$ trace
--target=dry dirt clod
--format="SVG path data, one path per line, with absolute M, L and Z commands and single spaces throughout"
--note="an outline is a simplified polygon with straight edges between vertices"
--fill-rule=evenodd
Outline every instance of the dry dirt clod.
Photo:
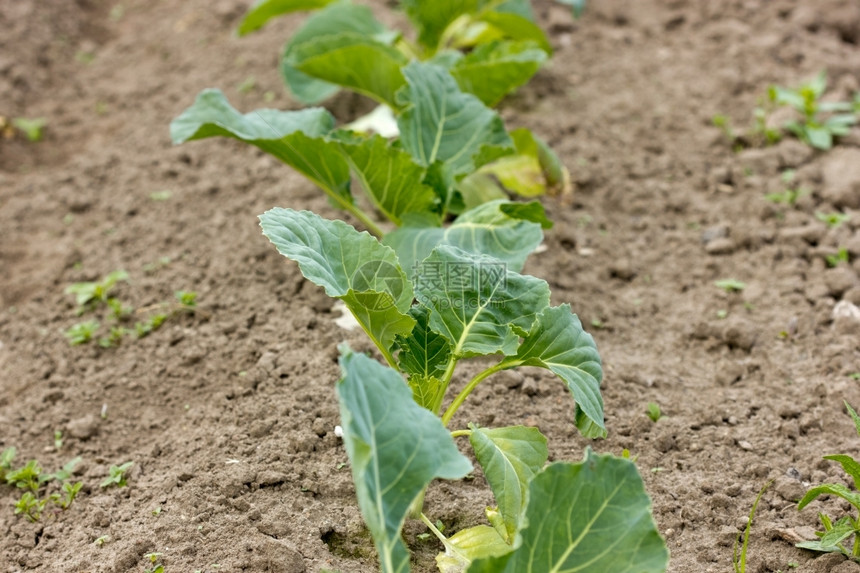
M 86 415 L 88 416 L 74 420 L 68 424 L 67 428 L 69 435 L 75 438 L 83 440 L 87 440 L 98 434 L 99 430 L 99 419 L 93 415 Z

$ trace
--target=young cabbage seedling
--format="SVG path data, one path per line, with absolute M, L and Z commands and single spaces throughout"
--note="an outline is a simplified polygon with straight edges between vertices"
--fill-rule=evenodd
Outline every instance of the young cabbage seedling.
M 830 229 L 837 228 L 850 219 L 850 214 L 837 212 L 827 213 L 816 211 L 815 215 L 817 219 L 825 223 Z
M 12 119 L 12 125 L 16 128 L 26 137 L 28 141 L 35 143 L 42 140 L 43 134 L 43 129 L 47 122 L 45 118 L 28 118 L 21 117 Z
M 585 437 L 605 436 L 600 382 L 603 368 L 593 340 L 567 305 L 552 307 L 547 282 L 518 272 L 526 256 L 541 242 L 540 225 L 513 231 L 505 213 L 517 210 L 537 212 L 539 206 L 496 201 L 480 206 L 467 231 L 429 229 L 417 234 L 404 228 L 387 236 L 383 242 L 340 221 L 329 221 L 307 211 L 275 208 L 260 216 L 263 232 L 284 256 L 296 261 L 305 277 L 345 304 L 379 351 L 387 366 L 342 346 L 342 380 L 338 383 L 343 435 L 362 513 L 374 540 L 383 572 L 408 571 L 409 554 L 399 535 L 407 515 L 418 516 L 446 548 L 437 558 L 441 570 L 520 571 L 553 563 L 560 569 L 582 567 L 595 556 L 576 550 L 578 543 L 551 543 L 550 537 L 575 530 L 585 546 L 598 546 L 612 538 L 620 548 L 590 564 L 607 572 L 635 562 L 642 572 L 665 570 L 667 553 L 650 515 L 649 502 L 635 468 L 630 461 L 588 452 L 582 464 L 547 464 L 546 438 L 534 427 L 483 428 L 470 422 L 448 431 L 471 392 L 495 373 L 524 366 L 545 368 L 566 386 L 576 401 L 572 420 Z M 467 438 L 498 503 L 487 510 L 487 523 L 446 537 L 423 512 L 423 493 L 433 478 L 459 479 L 473 470 L 452 439 Z M 460 364 L 481 357 L 491 360 L 448 401 L 447 392 Z M 617 494 L 629 501 L 622 514 L 590 513 Z M 571 507 L 574 499 L 591 500 L 546 522 L 551 507 Z
M 715 281 L 714 285 L 719 288 L 729 293 L 734 292 L 740 292 L 746 287 L 745 283 L 736 279 L 720 279 L 722 280 Z
M 171 123 L 171 136 L 176 143 L 216 136 L 235 138 L 260 148 L 304 175 L 326 193 L 334 205 L 350 213 L 370 232 L 381 239 L 393 228 L 408 229 L 415 233 L 439 227 L 457 214 L 462 217 L 489 202 L 514 196 L 535 197 L 549 190 L 559 193 L 570 191 L 569 176 L 560 161 L 545 143 L 525 128 L 507 132 L 500 116 L 474 95 L 463 92 L 448 69 L 438 64 L 413 62 L 402 67 L 403 82 L 397 91 L 396 137 L 360 134 L 346 128 L 336 128 L 334 117 L 324 108 L 309 108 L 297 111 L 259 110 L 243 115 L 233 108 L 219 90 L 207 90 L 199 94 L 194 104 Z M 365 195 L 357 198 L 352 192 L 354 179 Z M 528 213 L 506 213 L 517 218 L 528 219 Z
M 860 490 L 860 464 L 854 458 L 847 454 L 824 455 L 824 459 L 838 462 L 853 481 L 855 492 L 841 484 L 824 484 L 810 488 L 798 504 L 798 510 L 801 510 L 814 500 L 823 495 L 832 495 L 841 498 L 849 503 L 857 512 L 859 516 L 845 515 L 835 521 L 823 513 L 818 514 L 825 531 L 817 532 L 818 540 L 798 543 L 797 547 L 816 551 L 834 553 L 841 553 L 856 561 L 860 562 L 860 493 L 855 490 Z M 860 417 L 857 413 L 848 403 L 843 402 L 854 423 L 858 436 L 860 436 Z M 853 541 L 850 546 L 846 547 L 845 542 L 853 536 Z

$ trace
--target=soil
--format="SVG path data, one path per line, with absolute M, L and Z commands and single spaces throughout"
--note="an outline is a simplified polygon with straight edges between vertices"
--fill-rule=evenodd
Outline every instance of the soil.
M 278 49 L 302 18 L 284 18 L 241 40 L 232 33 L 247 4 L 241 1 L 18 0 L 0 3 L 0 116 L 47 118 L 44 141 L 0 140 L 0 449 L 15 445 L 19 462 L 35 458 L 52 470 L 81 455 L 75 474 L 85 485 L 71 509 L 33 524 L 12 513 L 18 491 L 0 487 L 0 571 L 124 572 L 145 570 L 147 553 L 159 552 L 167 571 L 376 571 L 375 555 L 356 505 L 344 448 L 333 430 L 339 419 L 334 388 L 338 342 L 369 348 L 359 334 L 340 329 L 332 304 L 262 237 L 255 217 L 272 206 L 307 208 L 331 218 L 342 217 L 309 182 L 253 148 L 219 138 L 172 148 L 166 126 L 205 87 L 221 87 L 243 111 L 261 107 L 298 108 L 283 88 L 276 68 Z M 605 362 L 606 440 L 589 443 L 573 429 L 573 404 L 560 382 L 540 370 L 488 380 L 458 414 L 460 423 L 537 425 L 549 439 L 552 459 L 577 461 L 588 445 L 601 452 L 631 451 L 653 499 L 655 518 L 671 550 L 671 573 L 731 571 L 732 547 L 759 490 L 771 480 L 752 527 L 748 571 L 849 572 L 860 568 L 838 555 L 819 555 L 793 547 L 795 539 L 812 538 L 819 510 L 840 516 L 848 506 L 825 499 L 798 513 L 795 502 L 811 483 L 849 483 L 839 466 L 820 457 L 828 453 L 858 454 L 858 440 L 842 400 L 860 406 L 860 328 L 854 319 L 832 317 L 838 302 L 860 304 L 860 130 L 856 129 L 831 152 L 816 152 L 795 140 L 735 153 L 711 118 L 720 113 L 744 127 L 769 84 L 795 85 L 827 68 L 833 97 L 849 100 L 860 87 L 860 9 L 855 1 L 599 0 L 575 23 L 563 7 L 541 0 L 535 9 L 557 52 L 533 81 L 500 106 L 508 125 L 529 127 L 549 140 L 571 170 L 576 189 L 571 205 L 544 200 L 556 224 L 524 270 L 551 282 L 554 303 L 570 302 L 594 334 Z M 62 332 L 77 322 L 73 297 L 63 292 L 71 283 L 96 280 L 119 268 L 131 275 L 115 294 L 137 308 L 156 307 L 180 289 L 198 292 L 198 312 L 174 314 L 151 336 L 106 350 L 92 345 L 70 347 Z M 434 484 L 426 508 L 452 532 L 479 523 L 490 494 L 479 471 L 471 481 Z M 405 531 L 416 572 L 432 572 L 437 542 L 417 538 L 424 528 L 410 522 Z M 794 206 L 772 204 L 764 195 L 786 189 L 781 173 L 791 168 L 805 192 Z M 326 104 L 344 121 L 371 107 L 357 96 L 341 94 Z M 126 488 L 99 488 L 111 465 L 134 460 Z M 831 230 L 815 215 L 840 210 L 852 218 Z M 713 282 L 731 277 L 747 284 L 741 292 L 723 292 Z M 825 261 L 845 247 L 851 260 L 829 269 Z M 645 413 L 651 401 L 666 415 L 654 424 Z

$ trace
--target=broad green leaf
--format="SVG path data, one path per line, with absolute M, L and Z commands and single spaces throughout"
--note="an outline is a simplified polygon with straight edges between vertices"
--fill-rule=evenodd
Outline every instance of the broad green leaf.
M 305 74 L 353 90 L 390 106 L 396 106 L 395 93 L 406 83 L 400 70 L 407 62 L 406 57 L 395 48 L 368 36 L 355 33 L 343 33 L 336 35 L 324 36 L 298 45 L 291 53 L 295 61 L 295 68 Z
M 462 573 L 473 560 L 504 555 L 512 550 L 511 546 L 505 542 L 494 528 L 484 525 L 478 525 L 458 532 L 449 538 L 445 546 L 445 552 L 437 555 L 436 560 L 440 573 Z
M 402 267 L 410 272 L 417 269 L 434 248 L 440 245 L 452 245 L 470 253 L 485 254 L 500 260 L 510 270 L 517 271 L 521 270 L 527 257 L 541 242 L 544 237 L 539 223 L 511 216 L 504 211 L 509 202 L 497 200 L 483 204 L 462 214 L 447 229 L 431 225 L 433 221 L 410 220 L 402 227 L 387 234 L 382 241 L 396 250 Z
M 527 203 L 519 202 L 505 202 L 500 205 L 500 210 L 506 215 L 512 218 L 537 223 L 544 229 L 548 229 L 553 227 L 553 222 L 547 218 L 543 205 L 537 201 L 532 201 Z
M 844 522 L 836 524 L 834 528 L 824 534 L 820 540 L 821 546 L 826 547 L 832 547 L 837 545 L 851 535 L 855 533 L 855 529 L 848 519 Z
M 434 478 L 458 479 L 473 469 L 468 460 L 459 452 L 450 435 L 435 415 L 415 403 L 408 388 L 398 373 L 361 354 L 353 354 L 347 349 L 340 361 L 344 374 L 337 387 L 340 403 L 344 442 L 350 461 L 360 509 L 376 545 L 383 573 L 409 572 L 409 553 L 399 535 L 410 506 Z
M 324 7 L 334 0 L 257 0 L 249 9 L 240 24 L 237 31 L 241 37 L 262 27 L 271 19 L 280 15 L 298 11 L 316 10 Z
M 400 350 L 398 357 L 399 365 L 401 370 L 412 376 L 427 378 L 441 375 L 445 370 L 450 354 L 450 345 L 444 337 L 429 328 L 429 310 L 423 306 L 417 305 L 409 310 L 409 314 L 415 321 L 415 326 L 409 334 L 397 338 L 397 345 Z
M 822 495 L 835 495 L 847 501 L 855 507 L 860 509 L 860 493 L 853 492 L 845 486 L 841 484 L 823 484 L 809 489 L 804 496 L 798 503 L 798 510 L 802 509 L 812 501 Z
M 479 428 L 470 423 L 470 441 L 478 461 L 492 490 L 505 526 L 505 542 L 513 544 L 525 505 L 528 485 L 536 473 L 542 469 L 548 458 L 547 441 L 537 428 L 521 426 L 491 429 Z
M 813 551 L 828 553 L 842 553 L 845 551 L 842 547 L 830 545 L 826 545 L 820 540 L 816 540 L 812 541 L 806 541 L 795 544 L 796 547 Z
M 592 423 L 601 429 L 604 437 L 606 433 L 603 417 L 603 402 L 600 392 L 602 373 L 601 360 L 592 336 L 585 332 L 578 317 L 571 312 L 569 304 L 547 308 L 539 315 L 532 329 L 524 339 L 515 357 L 508 357 L 499 365 L 511 368 L 524 365 L 547 368 L 564 381 L 585 418 L 578 416 L 577 425 L 581 430 L 589 428 L 586 422 Z M 594 435 L 594 427 L 587 432 Z
M 464 92 L 472 93 L 488 106 L 493 107 L 506 95 L 528 82 L 547 58 L 547 54 L 533 42 L 496 42 L 480 46 L 458 61 L 449 71 Z
M 803 133 L 808 144 L 813 147 L 823 150 L 829 150 L 832 146 L 833 141 L 831 132 L 824 127 L 807 125 L 803 129 Z
M 860 416 L 851 406 L 847 401 L 843 401 L 846 408 L 854 423 L 858 436 L 860 436 Z
M 340 298 L 350 310 L 356 319 L 374 340 L 386 349 L 390 349 L 393 345 L 397 336 L 409 335 L 416 323 L 409 315 L 404 313 L 396 306 L 391 294 L 384 292 L 369 291 L 359 292 L 350 289 L 347 294 Z
M 318 41 L 323 38 L 348 33 L 369 37 L 381 41 L 395 37 L 374 16 L 371 10 L 364 6 L 358 6 L 345 2 L 335 2 L 315 13 L 293 35 L 285 47 L 281 60 L 281 73 L 294 96 L 305 105 L 319 102 L 331 96 L 340 88 L 335 84 L 314 78 L 296 69 L 301 62 L 297 55 L 298 51 L 304 43 Z
M 479 169 L 462 180 L 458 185 L 458 189 L 464 197 L 464 202 L 467 207 L 476 203 L 475 191 L 479 190 L 478 197 L 483 195 L 490 196 L 500 194 L 504 196 L 517 195 L 524 197 L 535 197 L 545 194 L 547 187 L 538 158 L 518 154 L 504 157 Z
M 377 208 L 390 220 L 398 225 L 402 224 L 401 217 L 407 213 L 429 213 L 436 204 L 436 191 L 422 183 L 427 170 L 418 165 L 407 152 L 391 144 L 383 137 L 377 135 L 358 143 L 341 145 L 363 188 Z
M 474 170 L 473 156 L 484 146 L 512 147 L 512 143 L 498 114 L 488 108 L 474 95 L 463 93 L 450 73 L 443 67 L 432 64 L 413 62 L 402 69 L 407 83 L 397 94 L 398 103 L 405 107 L 398 118 L 402 146 L 423 166 L 428 167 L 438 160 L 444 163 L 451 177 Z
M 410 375 L 408 382 L 409 386 L 412 390 L 413 394 L 413 398 L 417 404 L 437 415 L 439 414 L 444 396 L 447 389 L 447 385 L 437 377 L 433 376 L 426 377 L 418 375 Z
M 841 464 L 845 472 L 852 476 L 855 485 L 855 489 L 860 490 L 860 464 L 851 456 L 844 454 L 838 454 L 834 455 L 829 455 L 823 456 L 825 459 L 835 461 Z
M 351 311 L 362 327 L 381 349 L 390 350 L 396 336 L 408 334 L 416 322 L 407 313 L 413 301 L 412 287 L 399 265 L 394 250 L 381 244 L 366 232 L 359 232 L 344 222 L 326 220 L 311 212 L 279 208 L 273 208 L 259 217 L 264 234 L 276 247 L 281 254 L 297 262 L 302 273 L 308 280 L 324 288 L 329 296 L 341 299 Z
M 510 133 L 516 147 L 517 153 L 538 158 L 544 176 L 547 192 L 552 195 L 569 194 L 572 190 L 569 173 L 562 163 L 560 159 L 544 140 L 525 128 L 519 128 Z
M 628 460 L 607 455 L 597 455 L 587 449 L 584 461 L 576 464 L 555 463 L 540 472 L 530 483 L 525 519 L 526 525 L 519 533 L 520 543 L 513 552 L 503 556 L 473 561 L 467 573 L 518 573 L 526 571 L 552 573 L 571 572 L 664 573 L 668 565 L 668 552 L 651 515 L 651 504 L 635 465 Z
M 510 133 L 516 147 L 516 154 L 507 154 L 489 161 L 483 161 L 479 169 L 468 175 L 457 183 L 457 188 L 467 209 L 486 201 L 515 194 L 527 197 L 537 196 L 546 193 L 553 195 L 570 194 L 572 190 L 569 173 L 561 163 L 558 157 L 545 142 L 526 129 L 520 128 Z M 483 154 L 475 157 L 476 162 L 487 158 Z
M 458 358 L 499 353 L 515 355 L 520 334 L 528 332 L 537 314 L 549 305 L 549 289 L 546 281 L 507 270 L 504 263 L 496 258 L 470 253 L 453 246 L 440 245 L 423 262 L 416 276 L 415 291 L 416 298 L 431 310 L 429 327 L 447 338 L 452 347 L 452 354 Z
M 550 55 L 552 54 L 552 48 L 546 36 L 539 26 L 524 16 L 511 12 L 487 11 L 480 14 L 480 20 L 490 25 L 501 33 L 504 37 L 512 40 L 529 41 L 536 42 L 540 48 Z
M 436 50 L 447 27 L 461 15 L 476 12 L 480 0 L 435 0 L 431 2 L 424 0 L 401 0 L 402 7 L 418 31 L 419 35 L 419 42 L 432 52 Z
M 258 110 L 243 115 L 233 108 L 220 90 L 208 89 L 198 95 L 193 105 L 172 121 L 170 128 L 172 140 L 177 143 L 217 136 L 231 137 L 249 143 L 274 156 L 303 174 L 321 188 L 340 206 L 351 205 L 349 166 L 336 144 L 325 136 L 334 128 L 334 117 L 326 110 L 319 107 L 287 112 L 269 109 Z
M 455 212 L 467 211 L 488 202 L 500 200 L 506 200 L 511 197 L 501 186 L 497 180 L 491 175 L 486 173 L 481 173 L 476 171 L 460 180 L 456 185 L 457 194 L 455 196 L 458 202 L 452 210 Z

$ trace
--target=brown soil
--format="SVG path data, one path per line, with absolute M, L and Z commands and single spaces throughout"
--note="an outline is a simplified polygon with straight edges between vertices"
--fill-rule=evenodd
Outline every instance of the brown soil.
M 166 126 L 204 87 L 220 87 L 244 111 L 263 106 L 293 107 L 276 72 L 277 51 L 298 20 L 285 18 L 244 39 L 232 35 L 246 3 L 238 0 L 166 2 L 79 0 L 0 1 L 0 115 L 48 118 L 44 142 L 0 141 L 0 447 L 17 446 L 20 461 L 37 457 L 50 470 L 80 454 L 83 492 L 70 510 L 34 525 L 12 514 L 16 491 L 0 487 L 0 571 L 143 571 L 146 552 L 162 552 L 167 571 L 375 571 L 374 553 L 356 506 L 344 448 L 332 431 L 338 422 L 336 345 L 346 338 L 356 348 L 368 348 L 360 335 L 339 329 L 330 302 L 261 236 L 255 216 L 274 205 L 308 208 L 330 217 L 341 217 L 310 184 L 268 156 L 235 142 L 215 139 L 172 148 Z M 809 483 L 846 482 L 840 469 L 821 454 L 858 451 L 858 440 L 841 402 L 860 404 L 860 328 L 830 318 L 839 299 L 860 303 L 860 133 L 857 129 L 832 152 L 817 154 L 795 140 L 735 154 L 709 120 L 719 112 L 744 125 L 768 84 L 793 85 L 827 68 L 835 96 L 852 98 L 860 77 L 860 10 L 855 2 L 599 0 L 575 24 L 561 7 L 539 1 L 537 10 L 557 49 L 553 62 L 502 108 L 509 126 L 527 126 L 546 137 L 570 167 L 577 187 L 572 207 L 545 201 L 557 225 L 547 235 L 548 250 L 532 257 L 525 271 L 550 281 L 555 303 L 569 302 L 592 329 L 604 358 L 608 439 L 591 444 L 596 450 L 635 455 L 672 554 L 671 573 L 730 571 L 733 542 L 760 488 L 772 478 L 753 527 L 749 571 L 860 572 L 840 556 L 820 556 L 794 548 L 786 529 L 809 537 L 821 508 L 837 514 L 847 507 L 828 500 L 799 513 L 793 502 Z M 116 293 L 137 308 L 159 303 L 181 289 L 199 292 L 200 313 L 173 317 L 152 336 L 111 349 L 69 346 L 62 333 L 78 320 L 65 286 L 119 269 L 132 276 Z M 561 384 L 540 371 L 488 381 L 461 410 L 461 423 L 538 425 L 549 438 L 553 459 L 579 460 L 587 443 L 572 425 L 573 406 Z M 472 481 L 433 485 L 427 511 L 453 531 L 479 522 L 490 495 L 479 473 Z M 771 204 L 763 195 L 784 189 L 779 173 L 791 167 L 808 191 L 794 208 Z M 406 527 L 418 572 L 430 572 L 437 543 L 416 538 L 422 527 Z M 127 488 L 100 489 L 108 465 L 134 460 Z M 369 106 L 354 96 L 341 95 L 329 103 L 342 120 Z M 852 220 L 830 231 L 814 215 L 838 209 L 852 213 Z M 853 262 L 828 270 L 824 257 L 848 246 Z M 713 285 L 725 277 L 745 281 L 745 291 L 727 294 Z M 667 416 L 654 424 L 645 414 L 647 402 L 657 402 Z M 61 450 L 53 448 L 54 430 L 65 433 Z M 249 76 L 256 81 L 246 94 L 236 89 Z M 166 201 L 150 198 L 160 190 L 172 193 Z

